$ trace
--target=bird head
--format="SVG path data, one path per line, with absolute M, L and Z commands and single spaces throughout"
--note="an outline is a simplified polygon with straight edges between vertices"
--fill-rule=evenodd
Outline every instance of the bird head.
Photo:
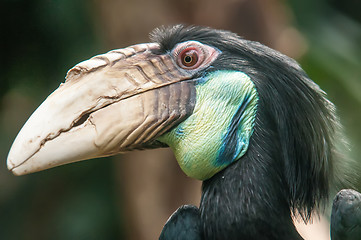
M 8 156 L 8 168 L 17 176 L 77 161 L 112 155 L 136 149 L 143 149 L 169 146 L 173 151 L 181 168 L 188 176 L 203 180 L 210 178 L 232 163 L 241 162 L 251 143 L 260 148 L 270 146 L 276 150 L 279 166 L 281 174 L 290 203 L 294 207 L 308 210 L 327 194 L 332 164 L 333 133 L 336 120 L 333 106 L 325 97 L 323 91 L 311 81 L 295 61 L 259 43 L 246 40 L 230 32 L 202 27 L 177 25 L 169 28 L 157 28 L 151 35 L 152 43 L 140 44 L 99 55 L 78 64 L 69 70 L 65 81 L 42 103 L 25 124 L 14 141 Z M 253 134 L 271 133 L 272 138 L 253 140 Z

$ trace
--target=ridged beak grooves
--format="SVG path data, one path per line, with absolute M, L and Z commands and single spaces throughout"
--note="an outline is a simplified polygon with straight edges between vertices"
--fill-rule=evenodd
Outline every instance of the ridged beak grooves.
M 195 85 L 190 73 L 176 67 L 174 60 L 170 54 L 159 55 L 154 53 L 159 49 L 159 45 L 155 43 L 145 43 L 111 51 L 105 54 L 96 56 L 73 67 L 68 73 L 64 82 L 38 107 L 25 124 L 17 136 L 10 150 L 7 161 L 8 168 L 16 175 L 22 175 L 77 161 L 111 155 L 135 149 L 160 147 L 164 145 L 155 139 L 173 127 L 177 125 L 192 113 L 195 103 Z

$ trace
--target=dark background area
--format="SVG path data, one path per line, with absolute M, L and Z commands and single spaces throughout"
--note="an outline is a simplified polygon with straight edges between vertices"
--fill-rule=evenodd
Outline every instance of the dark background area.
M 204 25 L 233 31 L 246 38 L 258 41 L 297 59 L 312 79 L 321 86 L 336 105 L 351 149 L 350 155 L 359 163 L 361 152 L 361 48 L 361 1 L 312 0 L 270 0 L 180 1 L 170 0 L 143 1 L 107 0 L 103 1 L 67 0 L 1 0 L 0 7 L 1 50 L 0 57 L 0 239 L 155 239 L 168 217 L 179 205 L 188 203 L 199 204 L 200 183 L 189 179 L 180 171 L 170 152 L 166 150 L 143 152 L 77 163 L 21 177 L 15 177 L 6 169 L 6 158 L 12 142 L 23 124 L 40 103 L 63 81 L 67 70 L 77 63 L 100 53 L 138 43 L 149 41 L 148 33 L 157 26 L 180 23 Z

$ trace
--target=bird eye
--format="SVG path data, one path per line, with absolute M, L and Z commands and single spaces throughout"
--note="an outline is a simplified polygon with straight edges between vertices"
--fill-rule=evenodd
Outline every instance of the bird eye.
M 181 65 L 183 65 L 185 67 L 190 68 L 196 65 L 198 61 L 198 54 L 196 50 L 194 49 L 186 49 L 182 51 L 180 55 Z
M 196 41 L 186 41 L 188 42 L 183 42 L 176 45 L 172 52 L 172 54 L 178 66 L 183 69 L 188 70 L 197 70 L 197 71 L 209 66 L 217 57 L 221 53 L 218 49 L 201 43 Z
M 177 59 L 178 65 L 182 68 L 189 70 L 195 69 L 199 67 L 203 61 L 204 59 L 204 54 L 200 48 L 195 46 L 188 46 L 181 50 L 180 50 L 178 56 L 177 54 Z

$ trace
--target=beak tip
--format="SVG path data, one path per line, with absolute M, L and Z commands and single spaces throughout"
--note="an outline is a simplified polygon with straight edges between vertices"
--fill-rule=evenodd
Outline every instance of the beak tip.
M 7 162 L 7 167 L 9 171 L 12 171 L 13 168 L 15 168 L 15 164 L 13 164 L 13 163 L 8 157 Z
M 22 175 L 20 174 L 16 171 L 16 167 L 12 165 L 7 164 L 9 165 L 7 166 L 9 171 L 14 175 L 17 176 Z
M 9 169 L 13 175 L 18 176 L 24 175 L 21 173 L 17 172 L 15 168 L 11 169 Z
M 19 167 L 19 166 L 10 165 L 8 162 L 8 169 L 13 175 L 17 176 L 26 175 L 28 173 L 26 169 L 25 170 L 20 168 Z
M 12 165 L 12 162 L 10 165 L 8 161 L 7 167 L 10 172 L 16 176 L 19 175 L 14 171 L 15 167 L 15 166 Z
M 18 163 L 18 165 L 13 162 L 15 161 L 12 161 L 12 158 L 8 156 L 7 162 L 7 166 L 8 170 L 16 176 L 18 176 L 26 174 L 27 173 L 21 172 L 19 171 L 18 168 L 21 164 L 19 165 Z

